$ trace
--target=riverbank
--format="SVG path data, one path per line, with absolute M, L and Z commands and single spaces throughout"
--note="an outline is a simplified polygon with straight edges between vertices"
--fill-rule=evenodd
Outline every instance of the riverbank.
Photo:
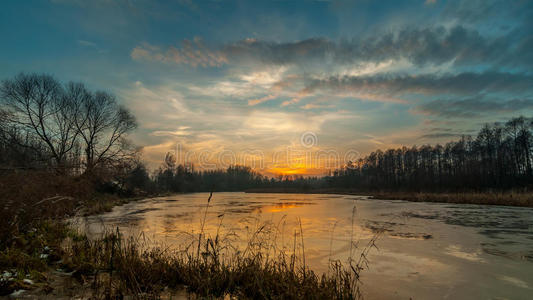
M 144 249 L 142 240 L 124 239 L 119 232 L 111 232 L 98 239 L 91 239 L 57 223 L 51 224 L 44 231 L 36 230 L 38 235 L 55 233 L 42 241 L 46 246 L 36 245 L 33 252 L 13 252 L 14 248 L 9 251 L 10 257 L 2 257 L 2 265 L 11 264 L 9 269 L 2 273 L 2 294 L 15 298 L 23 297 L 45 299 L 121 299 L 125 298 L 143 299 L 180 298 L 175 296 L 181 295 L 183 299 L 226 299 L 227 296 L 238 299 L 360 299 L 357 272 L 362 271 L 362 264 L 354 264 L 351 269 L 346 269 L 338 262 L 332 262 L 331 272 L 322 276 L 299 264 L 303 260 L 301 255 L 280 251 L 275 259 L 269 259 L 252 246 L 245 253 L 239 252 L 225 259 L 221 258 L 222 251 L 228 246 L 217 237 L 211 238 L 200 236 L 197 244 L 191 245 L 191 252 L 175 252 L 170 249 L 150 248 Z M 250 241 L 250 245 L 264 241 Z
M 445 203 L 468 204 L 491 205 L 513 206 L 526 207 L 533 207 L 533 193 L 514 193 L 510 192 L 506 193 L 493 193 L 489 192 L 481 193 L 419 193 L 397 192 L 382 192 L 378 193 L 373 193 L 372 196 L 375 199 L 391 200 L 390 199 L 411 201 L 416 202 L 436 202 Z
M 81 234 L 67 223 L 66 219 L 77 216 L 82 217 L 111 211 L 113 207 L 141 199 L 143 197 L 119 197 L 115 195 L 101 194 L 85 199 L 77 199 L 70 196 L 58 196 L 50 197 L 37 201 L 27 201 L 19 204 L 18 209 L 9 216 L 2 215 L 2 223 L 7 224 L 2 235 L 0 254 L 0 297 L 7 296 L 11 298 L 62 299 L 100 299 L 102 295 L 95 297 L 93 285 L 88 284 L 88 275 L 96 270 L 93 266 L 99 256 L 103 255 L 104 248 L 94 248 L 85 235 Z M 104 236 L 101 240 L 109 240 L 110 236 Z
M 491 205 L 515 206 L 524 207 L 533 207 L 533 193 L 529 193 L 523 192 L 519 193 L 513 192 L 482 192 L 478 193 L 474 192 L 438 193 L 416 192 L 374 192 L 346 189 L 322 188 L 324 189 L 306 189 L 280 188 L 278 189 L 254 189 L 246 190 L 247 193 L 289 193 L 312 194 L 331 194 L 354 195 L 366 195 L 374 199 L 389 200 L 402 200 L 416 202 L 434 202 L 445 203 L 468 204 Z
M 52 172 L 27 171 L 4 174 L 0 175 L 0 200 L 3 209 L 0 210 L 0 266 L 0 296 L 44 298 L 59 298 L 70 299 L 73 295 L 70 291 L 78 293 L 84 289 L 75 279 L 83 268 L 83 264 L 75 264 L 79 251 L 69 251 L 76 242 L 83 240 L 83 236 L 79 234 L 67 224 L 66 220 L 76 216 L 80 217 L 109 212 L 113 207 L 144 198 L 143 192 L 125 194 L 107 185 L 104 189 L 98 178 L 86 176 L 67 176 Z
M 20 177 L 0 182 L 0 189 L 4 196 L 9 195 L 4 201 L 5 208 L 0 217 L 4 231 L 0 237 L 0 296 L 15 298 L 61 299 L 112 299 L 133 298 L 153 299 L 168 298 L 223 298 L 228 296 L 243 299 L 355 299 L 360 297 L 358 273 L 366 261 L 344 267 L 338 262 L 332 262 L 328 275 L 316 274 L 305 265 L 305 253 L 300 253 L 295 249 L 282 250 L 275 254 L 275 259 L 265 257 L 258 246 L 270 242 L 259 238 L 262 227 L 257 234 L 253 234 L 246 251 L 237 251 L 229 257 L 223 258 L 222 252 L 232 246 L 220 236 L 208 236 L 201 230 L 195 243 L 183 246 L 191 251 L 180 252 L 165 248 L 144 247 L 143 240 L 125 239 L 118 230 L 113 230 L 95 239 L 91 239 L 68 224 L 66 220 L 76 216 L 86 216 L 109 211 L 115 206 L 124 204 L 143 197 L 124 197 L 98 192 L 87 187 L 87 181 L 82 178 L 68 178 L 48 176 Z M 211 197 L 206 200 L 205 212 L 207 216 Z M 198 223 L 205 224 L 205 218 Z M 301 245 L 295 240 L 295 247 Z

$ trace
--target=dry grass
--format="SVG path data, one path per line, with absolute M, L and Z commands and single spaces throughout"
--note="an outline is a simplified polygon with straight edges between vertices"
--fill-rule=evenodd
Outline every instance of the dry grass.
M 533 207 L 533 192 L 451 192 L 447 193 L 443 192 L 426 192 L 382 191 L 376 192 L 361 190 L 334 188 L 330 188 L 310 189 L 304 190 L 296 188 L 267 188 L 265 189 L 252 189 L 245 191 L 249 193 L 288 193 L 311 194 L 333 194 L 356 195 L 372 195 L 373 199 L 394 200 L 403 200 L 417 202 L 439 202 L 446 203 L 469 204 L 498 205 L 528 207 Z
M 229 295 L 242 299 L 355 299 L 360 297 L 358 286 L 358 273 L 344 268 L 339 262 L 333 262 L 329 273 L 320 276 L 307 268 L 297 267 L 295 261 L 298 257 L 281 253 L 274 259 L 267 259 L 265 255 L 253 252 L 235 254 L 228 259 L 218 260 L 217 246 L 207 241 L 199 256 L 181 252 L 177 253 L 157 248 L 146 250 L 139 249 L 139 242 L 131 239 L 124 241 L 118 233 L 107 235 L 102 239 L 92 241 L 87 239 L 69 244 L 67 253 L 71 254 L 71 259 L 64 263 L 72 266 L 69 270 L 78 270 L 80 280 L 91 283 L 94 298 L 114 298 L 126 295 L 135 295 L 139 297 L 158 298 L 166 288 L 180 289 L 184 287 L 195 296 L 217 298 Z
M 113 195 L 103 195 L 96 192 L 94 181 L 87 177 L 81 176 L 62 176 L 52 172 L 41 172 L 32 171 L 6 174 L 0 174 L 0 239 L 0 272 L 15 273 L 18 280 L 10 282 L 0 279 L 0 295 L 4 295 L 18 288 L 28 287 L 22 283 L 26 275 L 41 278 L 40 273 L 48 271 L 50 262 L 57 260 L 64 254 L 61 245 L 63 240 L 73 233 L 62 221 L 77 214 L 97 213 L 110 210 L 112 206 L 125 202 L 125 200 Z
M 373 198 L 378 199 L 392 199 L 419 202 L 438 202 L 447 203 L 470 204 L 495 205 L 517 206 L 526 207 L 533 207 L 533 193 L 498 192 L 491 192 L 477 193 L 473 192 L 455 193 L 421 193 L 399 192 L 383 192 L 373 194 Z
M 52 172 L 22 172 L 18 173 L 0 175 L 0 229 L 0 251 L 11 244 L 18 236 L 32 230 L 42 222 L 53 220 L 62 220 L 68 217 L 78 214 L 86 215 L 102 213 L 111 210 L 113 206 L 119 205 L 129 201 L 134 198 L 122 198 L 116 195 L 106 194 L 97 192 L 95 180 L 85 176 L 69 176 L 59 175 Z
M 351 257 L 345 267 L 340 261 L 330 260 L 330 270 L 325 274 L 318 274 L 308 268 L 305 262 L 304 233 L 301 228 L 292 238 L 292 250 L 277 246 L 272 236 L 280 232 L 274 224 L 257 224 L 244 249 L 236 249 L 229 237 L 218 230 L 213 237 L 204 232 L 211 196 L 207 202 L 199 233 L 185 249 L 177 250 L 147 246 L 142 238 L 126 238 L 117 231 L 110 232 L 97 239 L 91 239 L 72 230 L 63 220 L 72 214 L 94 213 L 108 210 L 114 205 L 121 202 L 111 198 L 94 199 L 94 193 L 83 179 L 34 175 L 38 177 L 16 178 L 10 176 L 10 180 L 21 180 L 17 184 L 21 190 L 14 190 L 8 181 L 3 181 L 0 189 L 6 192 L 7 198 L 3 203 L 9 209 L 4 209 L 1 221 L 7 230 L 2 237 L 0 253 L 0 271 L 9 271 L 17 274 L 13 281 L 0 280 L 0 295 L 7 295 L 18 289 L 39 288 L 35 293 L 39 297 L 52 291 L 51 269 L 61 269 L 74 279 L 79 290 L 95 299 L 120 299 L 125 296 L 142 299 L 157 299 L 170 290 L 186 289 L 192 297 L 215 298 L 229 296 L 246 299 L 360 299 L 359 280 L 360 272 L 367 263 L 366 254 L 374 246 L 375 238 L 362 250 L 363 254 L 359 258 Z M 23 283 L 28 277 L 37 282 L 33 287 Z M 350 241 L 351 247 L 357 245 Z
M 279 234 L 279 224 L 267 223 L 258 224 L 251 234 L 245 246 L 238 250 L 230 238 L 220 231 L 221 221 L 215 235 L 210 237 L 204 230 L 212 194 L 207 201 L 203 217 L 200 221 L 198 236 L 180 251 L 162 248 L 144 247 L 145 240 L 140 237 L 123 238 L 118 230 L 105 234 L 101 239 L 91 240 L 85 237 L 78 241 L 71 241 L 65 249 L 71 259 L 67 261 L 74 266 L 84 266 L 83 279 L 92 283 L 93 295 L 98 298 L 111 298 L 132 295 L 157 298 L 166 288 L 177 289 L 184 286 L 189 293 L 198 297 L 218 298 L 232 296 L 241 299 L 354 299 L 361 298 L 359 287 L 359 274 L 367 264 L 366 257 L 377 238 L 377 234 L 362 250 L 362 254 L 354 259 L 355 250 L 351 252 L 347 268 L 339 260 L 330 260 L 330 268 L 328 273 L 319 275 L 306 266 L 305 259 L 304 234 L 301 227 L 293 236 L 292 249 L 286 249 L 277 245 L 275 235 Z M 356 243 L 351 239 L 351 248 L 356 248 Z

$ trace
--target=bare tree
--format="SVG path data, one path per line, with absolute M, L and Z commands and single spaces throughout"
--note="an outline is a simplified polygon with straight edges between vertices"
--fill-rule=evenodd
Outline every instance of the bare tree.
M 0 109 L 0 142 L 4 142 L 6 140 L 8 129 L 9 123 L 8 125 L 9 114 L 7 111 L 1 108 Z
M 6 158 L 6 154 L 8 151 L 7 147 L 8 147 L 10 140 L 9 138 L 11 129 L 9 125 L 8 118 L 9 120 L 9 113 L 5 110 L 1 108 L 0 109 L 0 154 L 1 154 L 0 158 L 0 162 L 2 162 Z
M 47 147 L 53 160 L 58 167 L 63 167 L 66 161 L 67 155 L 73 148 L 76 140 L 77 132 L 71 120 L 72 106 L 69 98 L 65 96 L 63 88 L 59 82 L 51 76 L 38 74 L 20 74 L 13 79 L 3 81 L 0 87 L 0 96 L 7 109 L 10 113 L 9 117 L 9 121 L 29 133 L 37 136 Z
M 128 109 L 118 104 L 114 96 L 105 92 L 97 92 L 87 97 L 81 97 L 76 110 L 75 125 L 83 141 L 84 146 L 86 169 L 90 172 L 95 168 L 103 165 L 110 164 L 131 157 L 135 151 L 125 138 L 125 135 L 137 127 L 135 118 Z
M 63 85 L 51 76 L 38 74 L 21 74 L 12 79 L 3 81 L 0 86 L 0 101 L 5 105 L 5 109 L 0 115 L 3 123 L 8 123 L 13 132 L 18 135 L 17 141 L 23 141 L 21 133 L 33 143 L 22 143 L 24 147 L 30 147 L 36 145 L 33 141 L 38 140 L 47 150 L 40 153 L 47 153 L 55 166 L 62 170 L 67 167 L 68 162 L 79 161 L 79 149 L 82 148 L 84 153 L 85 171 L 91 172 L 94 168 L 122 164 L 133 157 L 137 150 L 125 138 L 126 134 L 136 128 L 137 124 L 135 118 L 128 109 L 118 104 L 116 99 L 113 95 L 103 92 L 91 93 L 82 83 L 70 83 Z

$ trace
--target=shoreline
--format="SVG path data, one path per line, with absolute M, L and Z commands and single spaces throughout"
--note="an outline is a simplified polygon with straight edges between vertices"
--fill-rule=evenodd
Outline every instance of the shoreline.
M 162 298 L 193 299 L 207 298 L 220 299 L 228 297 L 254 299 L 270 294 L 280 298 L 314 298 L 318 299 L 357 298 L 359 294 L 359 273 L 363 268 L 358 264 L 349 268 L 339 262 L 335 264 L 336 272 L 320 274 L 304 266 L 294 267 L 295 261 L 305 261 L 305 253 L 289 256 L 286 250 L 280 250 L 278 260 L 267 260 L 260 253 L 236 251 L 227 262 L 219 258 L 229 242 L 217 234 L 213 239 L 205 235 L 202 228 L 197 240 L 188 245 L 192 250 L 178 255 L 161 248 L 143 249 L 141 238 L 125 239 L 118 230 L 109 232 L 97 238 L 90 238 L 67 222 L 65 216 L 54 219 L 30 222 L 33 229 L 27 232 L 19 232 L 20 239 L 30 241 L 30 245 L 12 244 L 0 253 L 0 265 L 3 273 L 0 288 L 0 297 L 52 299 L 73 299 L 145 298 L 154 299 Z M 88 201 L 83 200 L 84 208 L 76 211 L 78 216 L 87 216 L 108 212 L 113 208 L 130 202 L 161 195 L 151 195 L 123 198 L 102 194 Z M 57 207 L 62 202 L 44 199 Z M 206 215 L 212 192 L 205 204 Z M 253 236 L 257 239 L 261 228 Z M 258 274 L 259 280 L 249 274 Z M 34 236 L 43 236 L 38 241 Z M 205 214 L 202 223 L 206 221 Z M 377 239 L 378 233 L 372 239 Z M 368 247 L 363 252 L 372 249 Z
M 274 276 L 261 264 L 222 265 L 216 260 L 208 261 L 202 253 L 208 253 L 210 257 L 216 258 L 219 254 L 219 247 L 202 249 L 198 246 L 197 256 L 175 258 L 160 252 L 142 252 L 135 240 L 130 244 L 121 246 L 119 233 L 111 233 L 99 239 L 91 240 L 85 235 L 79 233 L 64 222 L 64 218 L 51 218 L 46 220 L 28 220 L 32 230 L 17 232 L 18 240 L 28 241 L 24 244 L 14 243 L 7 247 L 1 257 L 2 272 L 9 274 L 5 285 L 0 288 L 1 296 L 14 296 L 21 292 L 20 297 L 59 298 L 123 295 L 134 295 L 142 291 L 148 295 L 159 295 L 184 292 L 184 285 L 189 287 L 185 292 L 198 296 L 217 295 L 234 292 L 238 295 L 256 296 L 244 287 L 253 284 L 245 280 L 249 271 L 265 275 L 264 288 L 272 289 L 278 276 L 294 278 L 293 284 L 299 287 L 297 294 L 315 293 L 319 290 L 320 284 L 327 284 L 330 295 L 334 295 L 339 287 L 337 277 L 328 277 L 324 283 L 319 280 L 319 275 L 310 271 L 296 272 L 292 269 L 283 269 Z M 526 207 L 533 207 L 533 193 L 493 192 L 476 193 L 472 192 L 452 193 L 378 192 L 373 192 L 350 189 L 335 189 L 331 188 L 315 189 L 279 188 L 275 189 L 251 189 L 243 191 L 247 193 L 283 193 L 349 195 L 368 196 L 372 199 L 395 200 L 465 204 L 500 205 Z M 76 211 L 82 215 L 92 215 L 102 213 L 129 202 L 152 197 L 165 196 L 151 194 L 128 197 L 119 197 L 115 195 L 95 194 L 92 199 L 81 199 L 76 203 L 85 205 L 84 210 L 69 209 L 70 213 Z M 203 281 L 198 279 L 204 276 L 211 276 L 233 287 L 229 290 L 213 286 L 205 286 Z M 73 197 L 59 202 L 55 196 L 35 203 L 46 203 L 53 208 L 60 208 L 67 200 L 74 201 Z M 230 267 L 238 271 L 229 276 L 242 278 L 244 286 L 240 285 L 229 279 L 222 270 Z M 146 274 L 151 274 L 139 291 L 134 284 Z M 288 261 L 281 261 L 267 267 L 277 267 L 291 265 Z M 120 287 L 105 290 L 111 281 L 115 281 Z M 201 245 L 209 245 L 208 240 L 200 235 L 202 241 Z M 242 262 L 255 261 L 256 257 L 246 257 Z M 350 274 L 350 279 L 357 283 L 357 274 Z M 285 290 L 275 288 L 276 293 L 283 296 Z M 201 277 L 181 275 L 195 273 Z M 145 257 L 155 257 L 158 263 L 151 260 Z M 202 270 L 217 270 L 204 274 Z M 163 278 L 158 274 L 173 274 Z M 93 282 L 99 282 L 95 290 Z M 208 209 L 210 197 L 205 204 Z M 305 278 L 314 278 L 311 283 Z M 43 237 L 35 240 L 36 235 Z M 351 289 L 344 293 L 353 293 Z M 130 276 L 134 277 L 132 282 Z
M 450 203 L 457 204 L 495 205 L 504 206 L 527 207 L 533 207 L 533 193 L 529 192 L 516 193 L 516 192 L 421 192 L 377 192 L 346 189 L 312 189 L 306 190 L 281 188 L 279 189 L 251 189 L 243 191 L 246 193 L 261 193 L 316 194 L 329 194 L 350 195 L 369 196 L 370 199 L 387 200 L 401 200 L 413 202 Z

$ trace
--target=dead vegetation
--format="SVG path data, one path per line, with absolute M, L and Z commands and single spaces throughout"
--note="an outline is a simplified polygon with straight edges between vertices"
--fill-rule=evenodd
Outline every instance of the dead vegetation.
M 13 178 L 24 191 L 10 194 L 11 185 L 2 180 L 2 189 L 6 195 L 13 195 L 5 204 L 1 221 L 6 229 L 2 236 L 0 254 L 0 271 L 7 275 L 0 280 L 0 295 L 8 295 L 21 290 L 33 290 L 26 294 L 38 297 L 88 297 L 96 299 L 121 299 L 125 297 L 141 299 L 158 299 L 175 291 L 186 290 L 191 298 L 213 298 L 232 297 L 242 299 L 356 299 L 361 297 L 359 277 L 367 263 L 366 256 L 376 239 L 371 240 L 358 259 L 352 258 L 344 264 L 340 261 L 330 260 L 329 273 L 317 274 L 305 264 L 304 232 L 300 229 L 292 238 L 293 247 L 288 249 L 277 245 L 271 235 L 279 233 L 275 224 L 257 224 L 244 249 L 233 246 L 229 235 L 218 230 L 213 237 L 203 230 L 211 199 L 207 201 L 203 219 L 199 220 L 200 230 L 190 243 L 179 249 L 148 246 L 141 237 L 125 237 L 116 229 L 92 240 L 70 227 L 64 221 L 68 216 L 102 212 L 123 201 L 115 196 L 102 196 L 93 192 L 91 183 L 82 178 L 68 179 L 34 175 L 37 177 Z M 74 287 L 67 290 L 64 277 L 68 277 L 69 286 Z
M 451 193 L 425 193 L 403 192 L 383 192 L 372 194 L 374 199 L 383 199 L 404 200 L 418 202 L 434 202 L 449 203 L 468 204 L 491 205 L 519 206 L 524 207 L 533 207 L 533 193 L 503 192 L 485 192 L 479 193 L 473 192 Z

